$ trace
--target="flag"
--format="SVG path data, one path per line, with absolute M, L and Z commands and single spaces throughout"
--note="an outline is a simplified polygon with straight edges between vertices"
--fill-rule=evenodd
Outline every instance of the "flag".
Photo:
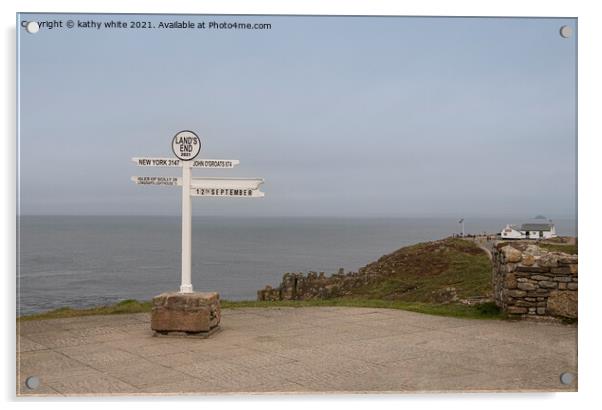
M 460 219 L 458 223 L 463 223 L 464 219 L 463 217 L 462 219 Z

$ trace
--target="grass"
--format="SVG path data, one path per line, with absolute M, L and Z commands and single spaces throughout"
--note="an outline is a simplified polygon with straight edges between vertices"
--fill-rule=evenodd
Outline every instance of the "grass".
M 301 301 L 235 301 L 221 300 L 222 309 L 250 308 L 305 307 L 317 307 L 330 306 L 384 308 L 405 310 L 415 312 L 442 316 L 481 319 L 501 319 L 505 317 L 493 303 L 487 303 L 472 306 L 460 304 L 432 304 L 417 302 L 405 302 L 397 300 L 386 300 L 355 298 L 339 298 L 335 299 L 321 299 Z M 20 321 L 66 318 L 84 316 L 119 314 L 151 312 L 151 302 L 144 302 L 133 300 L 125 300 L 114 305 L 85 309 L 62 308 L 43 313 L 18 317 Z
M 455 317 L 479 319 L 501 319 L 506 317 L 493 302 L 484 303 L 479 305 L 466 305 L 457 303 L 443 304 L 433 304 L 418 302 L 406 302 L 398 300 L 367 299 L 361 298 L 336 298 L 334 299 L 321 299 L 298 301 L 222 301 L 222 307 L 227 308 L 238 308 L 255 307 L 259 308 L 280 307 L 307 307 L 324 306 L 357 307 L 383 308 L 405 310 L 420 313 L 450 317 Z
M 46 319 L 67 318 L 72 317 L 117 314 L 130 314 L 135 313 L 150 312 L 152 306 L 150 302 L 139 301 L 131 299 L 128 299 L 113 305 L 96 307 L 85 309 L 76 309 L 68 307 L 61 308 L 38 314 L 28 315 L 19 317 L 18 320 L 22 321 Z
M 459 299 L 463 299 L 478 296 L 486 296 L 491 294 L 491 263 L 487 255 L 473 243 L 459 239 L 448 239 L 440 242 L 420 244 L 401 249 L 398 254 L 392 255 L 391 259 L 395 261 L 394 272 L 388 266 L 387 261 L 383 261 L 383 270 L 390 270 L 379 282 L 370 284 L 353 291 L 354 295 L 369 299 L 396 300 L 406 302 L 420 302 L 428 304 L 436 304 L 448 301 L 447 289 L 452 288 Z
M 573 244 L 569 245 L 558 244 L 544 243 L 540 243 L 539 246 L 549 251 L 556 252 L 562 252 L 573 255 L 577 255 L 578 253 L 578 246 Z

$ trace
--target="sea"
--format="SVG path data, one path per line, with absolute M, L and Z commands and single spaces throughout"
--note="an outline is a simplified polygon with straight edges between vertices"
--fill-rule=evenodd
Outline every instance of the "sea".
M 17 223 L 17 315 L 25 315 L 65 307 L 83 308 L 111 304 L 127 299 L 149 300 L 159 293 L 178 290 L 180 283 L 181 243 L 181 219 L 177 216 L 19 216 Z M 267 285 L 278 286 L 284 273 L 316 271 L 331 274 L 342 268 L 346 271 L 353 271 L 401 247 L 420 242 L 440 239 L 461 232 L 457 218 L 363 218 L 193 217 L 192 240 L 192 282 L 196 291 L 217 291 L 224 300 L 256 300 L 257 291 Z M 508 222 L 521 223 L 501 218 L 465 218 L 465 230 L 467 234 L 499 232 Z M 576 236 L 576 219 L 556 219 L 555 223 L 558 235 Z

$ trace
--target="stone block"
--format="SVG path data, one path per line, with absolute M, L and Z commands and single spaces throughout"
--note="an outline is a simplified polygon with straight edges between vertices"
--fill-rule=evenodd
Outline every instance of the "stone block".
M 537 310 L 537 314 L 540 315 L 545 315 L 546 311 L 545 307 L 538 307 Z
M 524 253 L 529 255 L 532 256 L 540 256 L 546 251 L 542 250 L 539 246 L 532 244 L 530 244 L 526 246 Z
M 549 272 L 551 268 L 544 266 L 520 266 L 520 265 L 515 269 L 519 272 L 543 273 Z
M 532 297 L 537 297 L 542 296 L 540 297 L 545 297 L 549 296 L 550 290 L 550 289 L 539 288 L 536 290 L 527 292 L 527 296 Z
M 515 289 L 517 286 L 517 280 L 515 275 L 511 273 L 507 274 L 504 280 L 504 285 L 509 289 Z
M 578 303 L 577 292 L 565 290 L 557 290 L 551 292 L 547 302 L 547 309 L 548 313 L 554 316 L 558 316 L 568 318 L 577 318 L 578 314 Z
M 531 283 L 527 282 L 521 282 L 517 284 L 518 289 L 525 290 L 525 291 L 536 290 L 537 288 L 537 286 Z
M 537 304 L 537 302 L 531 302 L 523 300 L 518 300 L 512 303 L 514 303 L 514 306 L 527 307 L 532 308 L 530 307 L 535 307 Z
M 578 256 L 576 255 L 572 255 L 570 256 L 563 256 L 558 258 L 558 263 L 561 264 L 565 265 L 568 264 L 577 264 L 578 262 Z
M 507 311 L 507 313 L 512 314 L 523 314 L 527 313 L 527 309 L 526 307 L 508 306 Z
M 523 297 L 527 295 L 527 292 L 523 290 L 508 290 L 506 293 L 508 296 L 516 298 Z
M 553 267 L 551 268 L 551 272 L 555 274 L 571 274 L 571 268 L 570 270 L 569 266 L 561 266 L 559 267 Z
M 533 255 L 529 254 L 525 254 L 522 258 L 522 265 L 526 266 L 530 266 L 534 265 L 535 261 L 535 259 Z
M 153 306 L 151 316 L 151 329 L 159 333 L 172 332 L 180 332 L 193 333 L 208 332 L 219 325 L 221 316 L 219 294 L 214 292 L 200 292 L 188 293 L 168 292 L 159 295 L 153 298 Z
M 557 287 L 557 283 L 552 281 L 540 281 L 539 284 L 540 287 L 547 288 L 555 288 Z
M 508 246 L 504 246 L 501 250 L 504 256 L 504 258 L 505 262 L 516 263 L 516 262 L 520 262 L 522 257 L 522 252 L 516 249 L 511 246 L 507 245 Z
M 571 282 L 571 283 L 566 284 L 566 288 L 568 288 L 570 290 L 577 290 L 578 288 L 578 283 Z
M 539 266 L 544 267 L 556 267 L 558 264 L 558 256 L 557 256 L 553 254 L 546 254 L 540 258 L 538 262 Z

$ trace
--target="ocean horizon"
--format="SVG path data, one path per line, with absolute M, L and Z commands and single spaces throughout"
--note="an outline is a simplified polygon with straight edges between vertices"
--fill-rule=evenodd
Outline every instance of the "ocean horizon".
M 66 306 L 80 308 L 110 304 L 126 299 L 148 300 L 161 292 L 180 289 L 181 216 L 57 215 L 20 215 L 18 219 L 17 270 L 17 315 L 37 313 Z M 440 239 L 460 232 L 459 218 L 439 217 L 257 217 L 193 216 L 192 243 L 192 282 L 196 291 L 218 291 L 222 299 L 237 300 L 255 300 L 257 291 L 267 285 L 277 286 L 284 273 L 316 271 L 331 274 L 342 268 L 347 272 L 353 271 L 401 247 L 421 242 Z M 521 218 L 465 218 L 466 234 L 497 233 L 508 223 L 522 223 Z M 577 236 L 577 227 L 575 218 L 554 218 L 558 235 Z

